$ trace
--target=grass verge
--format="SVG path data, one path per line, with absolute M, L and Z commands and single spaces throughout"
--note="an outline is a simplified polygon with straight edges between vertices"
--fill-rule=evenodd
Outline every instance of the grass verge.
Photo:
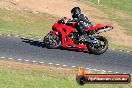
M 0 88 L 131 88 L 132 86 L 132 84 L 87 84 L 83 86 L 78 85 L 76 82 L 75 78 L 76 72 L 72 70 L 68 69 L 52 67 L 36 65 L 25 64 L 21 63 L 12 62 L 4 61 L 0 60 Z
M 132 10 L 132 0 L 100 0 L 100 5 L 103 5 L 107 7 L 119 10 L 126 13 L 130 15 L 132 15 L 131 8 Z M 97 5 L 98 4 L 98 0 L 79 0 L 81 1 L 85 1 L 85 2 L 89 1 L 96 4 Z
M 47 15 L 43 13 L 33 13 L 30 11 L 22 11 L 14 10 L 12 11 L 4 9 L 0 9 L 0 33 L 3 34 L 8 34 L 20 36 L 31 38 L 30 37 L 36 38 L 40 38 L 44 36 L 44 35 L 48 33 L 51 28 L 51 25 L 54 23 L 52 23 L 54 19 L 54 17 Z

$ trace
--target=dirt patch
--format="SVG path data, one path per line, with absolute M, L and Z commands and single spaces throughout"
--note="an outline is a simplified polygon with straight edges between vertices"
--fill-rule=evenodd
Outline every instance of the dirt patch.
M 75 79 L 76 74 L 78 73 L 78 69 L 71 69 L 59 67 L 51 66 L 42 65 L 30 64 L 23 63 L 11 61 L 0 60 L 0 67 L 7 67 L 8 68 L 20 70 L 25 70 L 23 71 L 27 70 L 30 71 L 35 70 L 44 71 L 44 73 L 41 75 L 46 76 L 57 78 L 55 77 L 61 78 L 65 78 L 65 77 L 69 79 Z M 88 75 L 89 74 L 97 73 L 95 71 L 91 70 L 87 71 Z M 48 72 L 45 72 L 46 70 Z
M 125 29 L 117 24 L 118 23 L 115 23 L 113 24 L 114 28 L 112 31 L 104 33 L 103 34 L 107 36 L 112 40 L 114 44 L 123 45 L 132 47 L 132 37 L 125 34 L 125 31 L 124 31 Z M 120 30 L 123 29 L 124 29 L 124 30 Z
M 40 73 L 37 74 L 33 76 L 41 77 L 45 77 L 58 78 L 59 78 L 74 79 L 75 79 L 75 78 L 77 71 L 75 70 L 69 69 L 65 69 L 60 67 L 48 66 L 43 65 L 29 64 L 17 62 L 9 61 L 0 60 L 0 69 L 1 67 L 8 68 L 14 70 L 22 71 L 26 71 L 30 73 L 32 73 L 32 71 L 36 72 L 36 71 Z
M 71 69 L 59 67 L 57 66 L 58 67 L 52 66 L 40 65 L 34 64 L 30 64 L 17 62 L 11 61 L 0 60 L 0 67 L 4 67 L 20 70 L 26 70 L 30 71 L 35 70 L 44 71 L 43 75 L 46 76 L 55 77 L 53 78 L 60 77 L 58 78 L 63 77 L 61 78 L 65 77 L 69 78 L 67 77 L 71 78 L 69 77 L 74 78 L 75 77 L 78 71 L 78 69 Z M 90 70 L 92 71 L 87 71 L 87 73 L 91 74 L 96 72 L 94 71 Z M 46 71 L 48 72 L 45 72 Z
M 122 13 L 122 12 L 118 10 L 114 10 L 113 12 L 118 16 L 122 18 L 123 19 L 129 19 L 127 20 L 132 19 L 132 16 L 129 15 L 125 13 Z
M 42 65 L 30 64 L 23 63 L 10 61 L 0 60 L 0 66 L 2 66 L 10 68 L 22 69 L 27 70 L 48 70 L 46 69 L 54 70 L 58 70 L 67 71 L 71 72 L 73 70 L 69 69 L 65 69 L 60 67 L 46 66 Z
M 74 0 L 49 0 L 51 1 L 43 0 L 37 0 L 39 1 L 31 0 L 26 1 L 28 0 L 20 0 L 18 1 L 17 2 L 17 6 L 21 8 L 29 8 L 35 11 L 47 12 L 47 8 L 48 9 L 48 13 L 59 17 L 65 17 L 63 16 L 70 17 L 71 17 L 70 11 L 72 7 L 73 8 L 75 6 L 80 6 L 78 7 L 82 8 L 83 12 L 89 11 L 89 14 L 86 15 L 93 16 L 91 15 L 102 16 L 102 17 L 107 16 L 103 14 L 105 13 L 99 11 L 95 8 L 93 8 L 84 4 L 79 4 L 81 3 L 74 2 Z M 10 2 L 15 2 L 14 0 L 10 0 Z M 99 14 L 94 14 L 97 13 Z

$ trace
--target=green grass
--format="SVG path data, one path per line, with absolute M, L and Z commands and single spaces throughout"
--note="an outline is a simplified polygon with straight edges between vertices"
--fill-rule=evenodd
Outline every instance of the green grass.
M 74 77 L 68 78 L 68 74 L 63 72 L 64 71 L 51 70 L 53 71 L 48 70 L 44 71 L 46 70 L 28 70 L 12 68 L 10 67 L 11 68 L 5 67 L 0 67 L 0 88 L 131 88 L 132 86 L 131 84 L 87 84 L 83 86 L 81 86 L 77 84 L 75 79 L 72 79 L 76 77 Z M 50 75 L 52 76 L 47 76 L 47 74 Z M 63 75 L 59 77 L 58 76 L 58 75 Z M 55 77 L 50 77 L 53 76 Z M 74 74 L 73 76 L 75 76 Z
M 132 10 L 131 12 L 132 6 L 132 0 L 100 0 L 100 5 L 103 5 L 107 7 L 119 10 L 126 13 L 130 15 L 132 15 Z M 93 3 L 97 4 L 97 0 L 79 0 L 82 1 L 89 1 Z
M 3 34 L 1 33 L 6 34 L 10 34 L 19 36 L 30 37 L 28 38 L 32 37 L 37 38 L 43 37 L 46 33 L 48 33 L 51 28 L 51 26 L 53 23 L 54 17 L 47 15 L 43 13 L 37 13 L 35 14 L 29 11 L 16 11 L 18 10 L 11 11 L 3 9 L 0 9 L 0 33 Z

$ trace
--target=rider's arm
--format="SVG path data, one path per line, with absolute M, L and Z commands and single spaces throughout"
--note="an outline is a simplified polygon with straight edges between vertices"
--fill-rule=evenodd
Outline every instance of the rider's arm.
M 84 14 L 80 14 L 79 16 L 79 20 L 85 22 L 89 22 L 88 16 L 87 18 Z
M 80 14 L 79 16 L 79 20 L 85 23 L 85 25 L 86 23 L 88 27 L 92 27 L 92 25 L 88 18 L 88 17 L 83 14 Z

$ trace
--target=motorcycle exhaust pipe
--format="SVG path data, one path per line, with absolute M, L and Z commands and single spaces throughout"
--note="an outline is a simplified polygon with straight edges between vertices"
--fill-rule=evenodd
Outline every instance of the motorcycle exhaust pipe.
M 112 30 L 114 28 L 112 27 L 108 27 L 110 28 L 106 28 L 97 30 L 97 34 L 100 33 Z

